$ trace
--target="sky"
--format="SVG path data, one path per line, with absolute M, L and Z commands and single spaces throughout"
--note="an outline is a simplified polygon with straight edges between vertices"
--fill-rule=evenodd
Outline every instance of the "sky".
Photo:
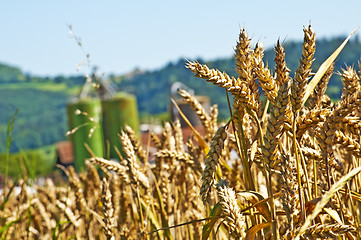
M 317 38 L 328 38 L 341 35 L 346 36 L 361 24 L 361 0 L 337 1 L 333 0 L 325 1 L 312 0 L 294 1 L 285 1 L 201 0 L 176 0 L 160 1 L 138 0 L 134 1 L 114 0 L 97 1 L 93 0 L 63 0 L 59 1 L 39 0 L 12 0 L 0 2 L 0 62 L 18 67 L 25 72 L 33 75 L 42 76 L 69 75 L 90 73 L 92 66 L 97 66 L 99 71 L 105 74 L 125 74 L 137 68 L 145 70 L 157 70 L 171 61 L 176 61 L 181 58 L 193 59 L 198 57 L 208 60 L 227 57 L 231 57 L 241 28 L 245 28 L 253 42 L 262 41 L 266 47 L 273 47 L 277 40 L 303 40 L 303 26 L 311 23 Z M 90 65 L 85 65 L 78 69 L 77 65 L 82 62 L 86 62 L 89 53 Z M 74 35 L 81 40 L 82 47 L 78 46 Z M 69 25 L 72 25 L 73 35 L 69 33 Z M 356 34 L 360 34 L 360 29 Z

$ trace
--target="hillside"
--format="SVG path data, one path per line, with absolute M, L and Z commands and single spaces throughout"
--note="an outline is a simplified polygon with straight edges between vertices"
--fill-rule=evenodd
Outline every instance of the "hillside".
M 132 92 L 137 95 L 139 105 L 139 109 L 141 113 L 157 114 L 161 112 L 167 111 L 170 96 L 169 87 L 174 82 L 179 81 L 194 89 L 196 94 L 209 96 L 213 104 L 219 104 L 221 111 L 221 117 L 224 118 L 228 116 L 227 104 L 224 90 L 215 87 L 203 80 L 195 78 L 189 70 L 185 68 L 186 59 L 181 59 L 174 63 L 170 63 L 163 68 L 158 70 L 134 75 L 128 78 L 124 78 L 112 76 L 112 80 L 118 83 L 119 88 Z M 338 58 L 335 67 L 336 71 L 340 71 L 345 64 L 350 65 L 359 61 L 361 54 L 361 43 L 357 37 L 348 43 Z M 341 44 L 345 37 L 338 37 L 331 39 L 324 39 L 317 41 L 314 68 L 314 72 L 318 69 L 322 62 L 328 58 L 337 47 Z M 286 60 L 288 67 L 291 71 L 291 76 L 293 76 L 295 70 L 298 66 L 298 62 L 302 52 L 302 43 L 292 41 L 285 44 Z M 205 62 L 209 68 L 216 68 L 227 73 L 232 76 L 236 75 L 234 70 L 235 66 L 232 57 L 225 59 L 221 59 Z M 335 74 L 330 81 L 328 93 L 334 100 L 340 97 L 342 86 L 339 75 Z M 272 48 L 265 50 L 265 59 L 271 69 L 275 68 L 273 60 L 275 56 L 273 49 Z M 199 62 L 204 63 L 203 59 L 198 59 Z
M 51 144 L 65 139 L 65 133 L 68 129 L 65 111 L 65 106 L 70 99 L 76 96 L 85 80 L 84 76 L 77 76 L 67 77 L 63 76 L 49 77 L 43 77 L 31 76 L 23 72 L 18 68 L 4 64 L 0 64 L 0 152 L 5 150 L 5 137 L 7 120 L 17 107 L 19 111 L 13 134 L 14 143 L 10 151 L 15 152 L 21 149 L 35 148 Z M 109 78 L 118 86 L 119 90 L 136 94 L 140 115 L 144 118 L 150 115 L 155 115 L 167 112 L 170 101 L 170 89 L 171 84 L 178 81 L 183 83 L 194 90 L 197 95 L 206 95 L 210 97 L 212 104 L 219 104 L 220 118 L 228 118 L 228 112 L 225 91 L 203 80 L 195 78 L 189 70 L 185 68 L 185 59 L 181 59 L 176 62 L 172 62 L 160 69 L 146 72 L 139 71 L 123 76 L 110 75 Z M 337 59 L 335 71 L 340 71 L 341 67 L 359 62 L 361 54 L 361 45 L 360 40 L 356 37 L 351 39 Z M 317 41 L 314 67 L 313 72 L 317 70 L 319 66 L 341 43 L 346 37 L 337 37 L 330 39 L 324 39 Z M 285 42 L 287 66 L 292 70 L 291 77 L 298 64 L 298 60 L 301 55 L 302 47 L 301 42 Z M 235 77 L 234 60 L 230 57 L 226 59 L 220 59 L 204 62 L 211 68 L 216 68 Z M 328 94 L 334 99 L 339 98 L 342 86 L 339 77 L 336 73 L 329 83 Z M 274 55 L 273 49 L 266 49 L 265 58 L 272 70 Z M 199 62 L 204 63 L 203 59 L 198 59 Z
M 20 109 L 15 122 L 15 127 L 12 134 L 14 141 L 11 146 L 11 152 L 16 152 L 22 149 L 32 149 L 52 144 L 65 139 L 65 133 L 67 130 L 67 123 L 65 106 L 72 96 L 78 92 L 79 87 L 85 81 L 85 77 L 79 77 L 61 78 L 62 81 L 58 81 L 59 77 L 52 78 L 26 77 L 22 82 L 13 80 L 9 82 L 5 82 L 0 76 L 0 152 L 4 152 L 6 144 L 6 128 L 9 117 L 13 115 L 16 109 Z

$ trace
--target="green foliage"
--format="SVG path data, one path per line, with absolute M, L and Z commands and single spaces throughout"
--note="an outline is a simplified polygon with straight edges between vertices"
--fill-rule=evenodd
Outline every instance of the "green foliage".
M 8 82 L 6 83 L 13 82 L 21 82 L 26 80 L 26 78 L 19 68 L 14 67 L 2 64 L 0 64 L 0 82 Z
M 0 88 L 0 112 L 4 113 L 13 112 L 17 107 L 19 111 L 13 132 L 14 143 L 10 147 L 10 152 L 17 152 L 21 149 L 36 148 L 43 146 L 52 144 L 58 141 L 65 139 L 65 132 L 67 132 L 65 106 L 68 100 L 68 95 L 64 92 L 59 92 L 40 90 L 33 88 L 20 88 L 14 89 Z M 7 114 L 0 114 L 0 123 L 5 123 L 7 120 Z M 5 151 L 4 146 L 6 145 L 0 143 L 0 151 Z M 1 130 L 5 128 L 0 128 L 0 139 L 3 139 Z
M 144 112 L 138 117 L 140 118 L 140 122 L 145 123 L 155 123 L 162 122 L 162 123 L 171 121 L 171 117 L 169 112 L 160 113 L 160 114 L 151 115 L 148 113 Z
M 12 134 L 14 128 L 14 124 L 18 113 L 18 109 L 16 109 L 14 115 L 11 117 L 9 117 L 6 130 L 6 147 L 5 158 L 5 162 L 3 165 L 5 169 L 4 168 L 5 182 L 5 186 L 7 183 L 8 174 L 9 166 L 10 150 L 11 142 L 13 141 Z
M 18 153 L 11 154 L 9 160 L 8 171 L 8 175 L 13 178 L 20 178 L 24 176 L 25 170 L 27 174 L 32 179 L 37 176 L 43 176 L 51 172 L 54 168 L 56 160 L 55 147 L 54 145 L 32 150 L 22 151 Z M 4 174 L 5 170 L 6 154 L 0 154 L 0 174 Z

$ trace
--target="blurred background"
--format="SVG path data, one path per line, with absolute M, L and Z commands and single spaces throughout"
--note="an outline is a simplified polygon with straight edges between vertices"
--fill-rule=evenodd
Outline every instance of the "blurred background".
M 220 120 L 229 118 L 225 92 L 202 80 L 194 78 L 191 72 L 184 67 L 186 59 L 199 61 L 234 76 L 233 50 L 241 28 L 245 28 L 252 40 L 252 45 L 262 41 L 265 47 L 265 60 L 272 70 L 274 57 L 273 48 L 279 38 L 286 48 L 286 61 L 293 75 L 302 52 L 303 27 L 311 24 L 317 38 L 314 73 L 321 64 L 361 22 L 361 2 L 357 0 L 344 2 L 336 1 L 277 1 L 190 1 L 69 1 L 15 1 L 0 2 L 0 29 L 1 33 L 0 56 L 0 174 L 4 174 L 6 164 L 9 174 L 16 177 L 26 173 L 34 177 L 50 174 L 56 163 L 71 164 L 76 156 L 72 136 L 66 133 L 82 126 L 85 137 L 77 142 L 84 149 L 84 141 L 95 139 L 88 144 L 99 147 L 99 155 L 110 156 L 106 151 L 106 142 L 115 136 L 107 136 L 107 131 L 115 132 L 125 124 L 132 125 L 140 135 L 149 130 L 149 123 L 155 126 L 171 119 L 170 97 L 177 97 L 171 87 L 180 83 L 198 96 L 207 95 L 206 104 L 219 104 Z M 336 72 L 346 65 L 355 65 L 360 59 L 361 53 L 360 30 L 354 34 L 336 62 Z M 327 94 L 335 101 L 340 97 L 342 85 L 339 77 L 336 73 L 330 81 Z M 109 116 L 109 112 L 119 111 L 133 111 L 131 120 L 121 116 Z M 122 123 L 109 129 L 111 120 Z M 95 89 L 91 83 L 97 83 L 99 88 Z M 78 121 L 74 116 L 85 117 Z

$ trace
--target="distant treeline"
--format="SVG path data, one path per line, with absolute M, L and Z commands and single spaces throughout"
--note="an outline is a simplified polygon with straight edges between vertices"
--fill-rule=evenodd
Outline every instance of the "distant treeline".
M 85 76 L 74 76 L 66 77 L 64 76 L 46 77 L 33 76 L 29 74 L 25 73 L 22 72 L 19 68 L 0 63 L 0 86 L 1 88 L 1 84 L 22 83 L 64 83 L 70 87 L 74 86 L 78 86 L 84 83 L 85 79 Z
M 6 142 L 5 137 L 7 120 L 17 107 L 19 111 L 13 134 L 14 142 L 11 148 L 12 153 L 21 149 L 35 148 L 51 144 L 65 139 L 65 132 L 68 131 L 65 107 L 68 101 L 77 95 L 85 80 L 85 76 L 73 76 L 39 77 L 26 74 L 16 67 L 0 64 L 0 152 L 5 150 Z M 225 91 L 201 79 L 195 78 L 191 72 L 185 68 L 186 59 L 182 59 L 172 62 L 160 69 L 152 71 L 137 71 L 123 76 L 113 75 L 107 77 L 116 84 L 120 91 L 125 91 L 136 95 L 140 114 L 143 117 L 161 114 L 168 111 L 171 97 L 170 86 L 175 82 L 182 82 L 194 91 L 196 95 L 208 95 L 212 104 L 218 104 L 221 119 L 226 119 L 229 115 Z M 347 65 L 352 65 L 358 70 L 358 64 L 361 54 L 361 45 L 358 36 L 354 36 L 348 43 L 337 59 L 335 68 L 338 72 Z M 317 41 L 315 59 L 312 72 L 316 72 L 318 68 L 342 42 L 346 37 L 338 37 L 330 39 L 322 39 Z M 302 42 L 289 41 L 284 43 L 286 55 L 286 62 L 292 77 L 297 68 L 299 59 L 302 53 Z M 198 59 L 200 63 L 205 63 L 211 68 L 216 68 L 227 73 L 232 76 L 236 76 L 234 60 L 230 56 L 229 58 L 206 61 Z M 330 81 L 327 94 L 333 99 L 338 99 L 343 89 L 339 74 L 335 74 Z M 274 52 L 272 48 L 265 50 L 264 61 L 268 63 L 270 69 L 274 68 Z
M 110 76 L 113 81 L 117 82 L 120 89 L 134 93 L 137 97 L 139 105 L 139 109 L 141 113 L 157 114 L 161 112 L 167 111 L 170 95 L 169 85 L 177 81 L 181 82 L 193 89 L 197 95 L 206 95 L 210 97 L 212 104 L 218 104 L 220 108 L 220 118 L 226 118 L 229 114 L 225 92 L 224 90 L 213 86 L 202 79 L 195 78 L 189 70 L 185 68 L 186 59 L 181 59 L 174 63 L 170 63 L 159 70 L 136 74 L 128 78 L 124 78 L 117 76 Z M 357 69 L 361 54 L 361 44 L 358 37 L 354 37 L 346 46 L 337 59 L 335 69 L 339 71 L 347 65 L 352 65 Z M 313 72 L 317 71 L 319 67 L 345 39 L 345 37 L 339 37 L 330 39 L 324 39 L 317 41 L 315 59 L 313 66 Z M 291 71 L 291 76 L 293 76 L 295 71 L 298 67 L 300 57 L 302 53 L 302 42 L 289 41 L 285 43 L 286 61 L 288 67 Z M 227 73 L 232 76 L 236 76 L 234 59 L 230 58 L 220 59 L 206 62 L 202 59 L 198 59 L 199 62 L 206 63 L 209 68 L 216 68 Z M 329 84 L 328 91 L 329 96 L 333 99 L 337 99 L 341 96 L 342 85 L 339 74 L 334 74 Z M 272 71 L 275 65 L 273 61 L 275 57 L 274 50 L 271 48 L 265 50 L 264 60 L 268 65 Z

